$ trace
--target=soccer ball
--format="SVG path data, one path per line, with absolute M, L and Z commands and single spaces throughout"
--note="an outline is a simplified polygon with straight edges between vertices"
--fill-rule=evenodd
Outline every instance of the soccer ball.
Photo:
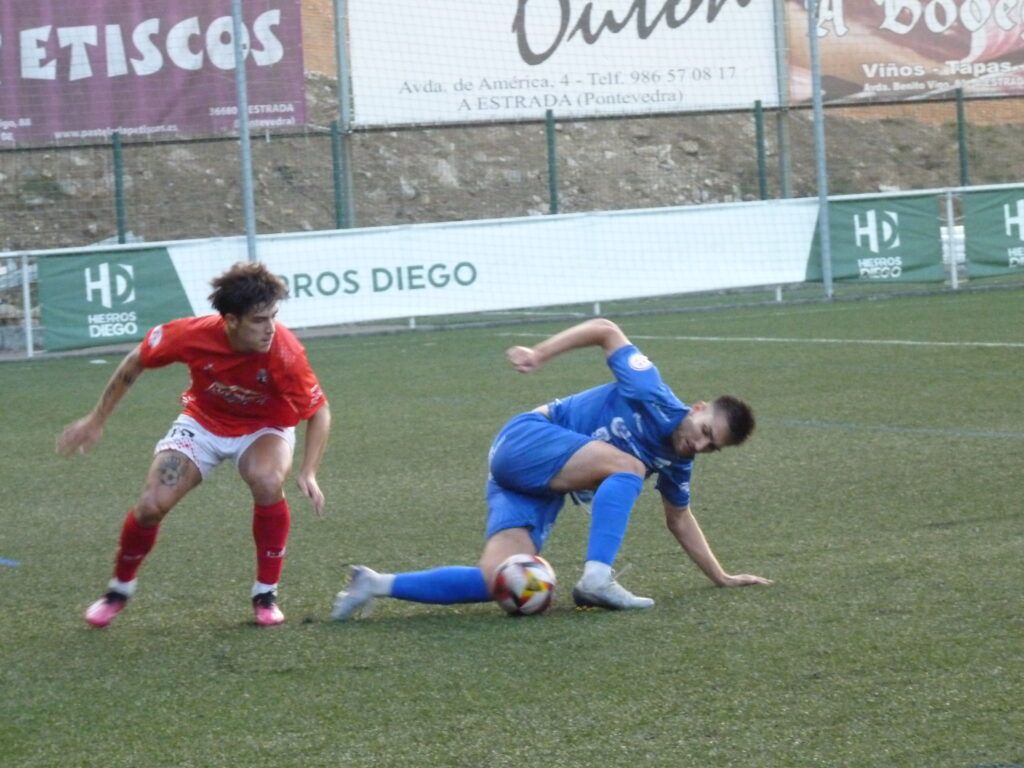
M 536 555 L 518 554 L 507 558 L 497 569 L 494 582 L 494 598 L 505 611 L 512 615 L 529 615 L 543 612 L 551 605 L 556 584 L 556 576 L 550 564 L 543 558 Z

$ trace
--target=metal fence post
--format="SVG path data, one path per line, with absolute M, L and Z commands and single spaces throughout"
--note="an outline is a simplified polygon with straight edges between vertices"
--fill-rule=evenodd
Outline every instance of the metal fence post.
M 346 228 L 346 220 L 344 208 L 344 199 L 342 181 L 342 150 L 339 124 L 336 119 L 331 125 L 331 137 L 332 171 L 335 217 L 335 225 L 336 229 Z
M 826 298 L 833 298 L 833 283 L 828 193 L 828 181 L 826 163 L 824 118 L 819 47 L 817 35 L 818 4 L 817 0 L 808 0 L 808 30 L 812 79 L 812 93 L 814 124 L 814 137 L 816 164 L 816 179 L 819 205 L 818 228 L 819 233 L 822 276 Z
M 970 186 L 968 163 L 968 152 L 967 147 L 965 106 L 963 92 L 963 88 L 956 88 L 957 135 L 960 166 L 960 186 Z
M 785 200 L 791 197 L 790 145 L 789 130 L 789 91 L 788 74 L 789 70 L 788 49 L 785 22 L 784 0 L 773 0 L 773 19 L 777 81 L 777 88 L 779 99 L 779 108 L 776 114 L 776 129 L 779 170 L 779 196 Z
M 123 153 L 120 132 L 114 132 L 112 138 L 113 170 L 114 179 L 115 209 L 117 236 L 118 244 L 126 244 L 126 219 Z
M 762 104 L 761 100 L 756 100 L 754 112 L 755 121 L 756 144 L 759 194 L 761 201 L 768 198 L 765 158 L 765 142 L 764 119 Z
M 955 216 L 953 198 L 953 192 L 947 189 L 946 196 L 947 240 L 947 246 L 950 258 L 950 284 L 952 290 L 958 290 L 959 282 L 955 235 Z
M 34 356 L 34 343 L 32 323 L 32 316 L 31 295 L 29 273 L 28 255 L 23 253 L 21 258 L 24 333 L 26 349 L 26 356 L 30 358 Z
M 347 46 L 346 0 L 334 0 L 335 32 L 335 49 L 337 73 L 338 123 L 339 130 L 338 143 L 338 174 L 336 182 L 336 209 L 338 209 L 338 196 L 340 192 L 340 211 L 339 228 L 348 228 L 356 226 L 353 193 L 351 149 L 352 116 Z
M 249 130 L 246 67 L 246 56 L 248 52 L 242 50 L 242 0 L 232 0 L 232 8 L 236 95 L 240 144 L 240 156 L 242 179 L 243 208 L 248 260 L 257 261 L 254 191 L 251 146 Z
M 549 214 L 557 214 L 559 210 L 556 146 L 554 111 L 548 109 L 545 118 L 546 133 L 548 176 L 549 196 Z

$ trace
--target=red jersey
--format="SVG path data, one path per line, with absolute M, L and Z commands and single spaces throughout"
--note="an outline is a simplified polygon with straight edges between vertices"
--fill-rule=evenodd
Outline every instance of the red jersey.
M 177 319 L 151 329 L 141 344 L 141 362 L 144 368 L 158 368 L 177 361 L 188 365 L 191 377 L 190 387 L 180 396 L 184 412 L 215 434 L 227 437 L 241 436 L 266 427 L 291 427 L 313 415 L 327 401 L 307 358 L 305 349 L 290 330 L 278 323 L 269 352 L 238 353 L 230 346 L 223 318 L 219 314 L 200 317 Z

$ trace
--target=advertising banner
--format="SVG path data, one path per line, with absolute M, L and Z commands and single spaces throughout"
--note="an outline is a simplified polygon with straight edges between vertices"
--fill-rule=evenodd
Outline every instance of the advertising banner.
M 192 309 L 166 249 L 156 248 L 111 253 L 101 252 L 42 258 L 37 261 L 45 348 L 55 350 L 112 344 L 141 339 L 150 327 L 175 317 L 192 315 Z
M 962 193 L 961 197 L 969 277 L 976 278 L 1012 274 L 1024 274 L 1024 188 L 995 191 Z
M 302 328 L 376 320 L 511 309 L 802 282 L 817 214 L 816 200 L 789 200 L 709 206 L 346 230 L 258 238 L 258 258 L 288 282 L 291 297 L 280 306 L 280 319 L 289 327 Z M 46 349 L 92 346 L 139 339 L 149 327 L 173 317 L 209 313 L 210 279 L 247 256 L 244 237 L 180 242 L 149 249 L 115 249 L 38 256 Z
M 895 282 L 940 281 L 945 279 L 936 199 L 934 195 L 834 201 L 829 203 L 829 218 L 831 237 L 832 272 L 834 280 L 857 280 L 865 282 Z M 816 232 L 808 264 L 807 277 L 808 281 L 821 281 L 820 240 Z
M 237 130 L 232 0 L 0 0 L 0 145 L 107 140 L 115 131 L 126 137 L 212 133 Z M 262 0 L 243 4 L 243 44 L 246 54 L 251 127 L 270 127 L 305 123 L 304 80 L 301 40 L 301 0 Z
M 823 98 L 827 101 L 903 100 L 952 97 L 955 88 L 963 88 L 965 96 L 976 97 L 1024 94 L 1024 25 L 1018 2 L 1001 0 L 821 0 L 817 25 L 822 75 Z M 812 96 L 806 6 L 803 0 L 786 0 L 785 9 L 789 47 L 790 98 L 792 103 L 808 102 Z
M 456 0 L 434 3 L 405 0 L 349 0 L 354 122 L 362 127 L 426 123 L 463 123 L 542 118 L 548 108 L 558 117 L 641 114 L 752 107 L 757 99 L 767 108 L 779 104 L 772 0 L 692 0 L 686 3 L 639 0 L 526 0 L 495 2 Z

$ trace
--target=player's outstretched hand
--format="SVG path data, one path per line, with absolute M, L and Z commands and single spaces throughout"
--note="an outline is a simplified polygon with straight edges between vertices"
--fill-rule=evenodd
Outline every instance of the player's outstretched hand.
M 522 373 L 528 373 L 536 370 L 540 367 L 541 363 L 534 349 L 527 347 L 515 346 L 506 350 L 506 357 L 515 370 Z
M 56 451 L 64 456 L 70 456 L 76 453 L 81 454 L 92 448 L 101 439 L 103 432 L 103 425 L 95 420 L 91 414 L 68 425 L 56 439 Z
M 297 484 L 300 490 L 311 502 L 315 512 L 318 517 L 322 517 L 325 504 L 325 497 L 318 484 L 315 475 L 304 476 L 300 473 L 296 479 Z
M 720 586 L 725 587 L 737 587 L 759 585 L 770 585 L 774 582 L 766 578 L 750 574 L 728 575 L 725 580 Z

